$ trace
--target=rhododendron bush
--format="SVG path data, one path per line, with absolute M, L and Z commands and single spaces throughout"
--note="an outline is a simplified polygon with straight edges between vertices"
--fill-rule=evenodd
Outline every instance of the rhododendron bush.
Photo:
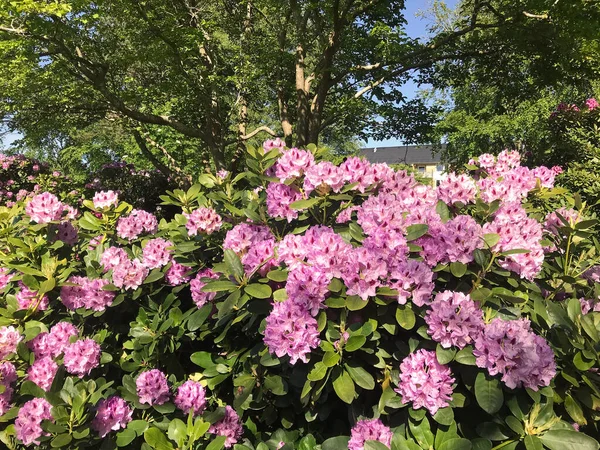
M 0 439 L 9 448 L 112 448 L 241 450 L 310 449 L 392 450 L 597 449 L 599 412 L 600 245 L 595 236 L 596 222 L 578 196 L 554 187 L 555 169 L 521 167 L 519 154 L 482 155 L 468 164 L 465 174 L 450 174 L 437 188 L 419 183 L 405 172 L 351 157 L 339 165 L 319 160 L 319 150 L 285 149 L 280 141 L 268 141 L 262 149 L 249 149 L 244 174 L 203 174 L 189 190 L 167 192 L 161 199 L 181 212 L 168 222 L 122 201 L 114 191 L 99 191 L 79 205 L 68 205 L 52 192 L 33 192 L 0 210 L 0 283 L 4 300 L 0 308 Z

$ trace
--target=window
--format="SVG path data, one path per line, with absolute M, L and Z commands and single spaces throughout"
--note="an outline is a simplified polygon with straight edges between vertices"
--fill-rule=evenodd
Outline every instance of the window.
M 445 168 L 443 164 L 439 164 L 436 166 L 436 170 L 439 172 L 444 172 Z
M 418 172 L 421 173 L 425 173 L 426 168 L 424 167 L 426 166 L 418 166 Z

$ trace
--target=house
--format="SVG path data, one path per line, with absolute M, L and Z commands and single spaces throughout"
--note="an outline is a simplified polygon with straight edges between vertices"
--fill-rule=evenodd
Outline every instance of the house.
M 403 164 L 412 166 L 417 173 L 422 177 L 431 179 L 433 185 L 437 185 L 442 180 L 446 178 L 445 167 L 441 162 L 441 149 L 434 150 L 434 147 L 430 145 L 402 145 L 404 146 L 362 148 L 359 153 L 372 163 Z

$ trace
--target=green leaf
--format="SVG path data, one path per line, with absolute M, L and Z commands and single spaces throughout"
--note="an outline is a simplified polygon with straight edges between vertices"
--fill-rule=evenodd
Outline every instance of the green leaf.
M 328 439 L 324 441 L 321 447 L 322 450 L 347 450 L 348 448 L 349 437 L 345 436 L 339 436 L 333 437 Z
M 494 247 L 499 241 L 500 240 L 500 236 L 498 234 L 494 233 L 487 233 L 489 234 L 484 234 L 483 239 L 488 248 Z
M 213 305 L 211 304 L 207 304 L 191 315 L 188 320 L 188 331 L 195 331 L 201 327 L 212 311 Z
M 182 447 L 187 437 L 187 427 L 185 423 L 181 420 L 177 418 L 171 420 L 169 424 L 168 430 L 167 432 L 168 438 L 174 441 L 178 444 L 178 447 Z
M 272 294 L 272 290 L 271 287 L 265 284 L 253 283 L 254 284 L 247 285 L 244 289 L 246 293 L 251 297 L 262 299 L 270 298 Z
M 72 435 L 67 433 L 63 434 L 61 434 L 55 437 L 51 442 L 51 447 L 54 448 L 62 448 L 70 444 L 72 440 Z
M 543 450 L 543 446 L 542 442 L 537 436 L 531 435 L 527 435 L 524 440 L 524 443 L 526 450 Z
M 579 403 L 575 400 L 568 394 L 565 399 L 565 408 L 572 419 L 576 422 L 581 425 L 586 425 L 587 421 L 585 417 L 582 409 Z
M 159 269 L 153 269 L 145 279 L 143 283 L 147 284 L 160 280 L 164 278 L 164 273 Z
M 450 218 L 450 211 L 446 203 L 441 200 L 439 200 L 436 205 L 436 210 L 437 214 L 441 217 L 442 222 L 447 222 Z
M 454 415 L 452 407 L 446 407 L 438 410 L 432 418 L 439 424 L 448 426 L 452 424 L 454 420 Z
M 225 442 L 227 438 L 226 436 L 217 436 L 219 437 L 215 437 L 215 439 L 206 446 L 206 450 L 220 450 L 225 447 L 224 446 Z
M 364 450 L 389 450 L 389 447 L 378 441 L 371 440 L 367 440 L 364 444 Z
M 212 292 L 231 291 L 239 287 L 230 281 L 212 281 L 214 282 L 209 282 L 204 286 L 201 289 L 202 292 Z
M 396 312 L 396 319 L 398 323 L 403 329 L 410 330 L 415 326 L 416 322 L 416 318 L 414 313 L 409 305 L 398 305 Z
M 267 274 L 267 278 L 273 281 L 278 282 L 283 282 L 287 280 L 288 276 L 288 272 L 283 270 L 273 270 L 268 273 Z
M 417 224 L 408 226 L 406 232 L 407 232 L 406 237 L 407 242 L 413 241 L 424 235 L 428 232 L 429 226 L 425 224 Z
M 327 367 L 332 367 L 336 365 L 338 365 L 337 364 L 341 358 L 339 354 L 331 351 L 329 351 L 324 354 L 323 359 L 323 364 Z
M 355 386 L 353 381 L 350 375 L 344 370 L 338 370 L 338 375 L 334 378 L 333 383 L 334 390 L 340 399 L 346 403 L 351 404 L 354 399 L 355 393 Z
M 459 262 L 453 262 L 451 263 L 450 264 L 450 270 L 452 274 L 453 275 L 458 278 L 462 277 L 467 271 L 467 265 L 463 263 Z
M 455 355 L 456 355 L 456 349 L 452 348 L 446 349 L 444 349 L 439 343 L 436 348 L 436 355 L 437 359 L 440 364 L 447 364 L 453 360 Z
M 195 364 L 203 368 L 207 369 L 216 365 L 212 360 L 212 354 L 208 352 L 202 351 L 200 352 L 196 352 L 191 355 L 190 360 Z
M 348 340 L 344 346 L 344 349 L 349 352 L 352 352 L 357 350 L 361 348 L 366 342 L 366 337 L 362 335 L 352 335 Z
M 471 348 L 467 347 L 466 347 L 461 350 L 457 352 L 454 358 L 455 361 L 461 364 L 468 365 L 476 365 L 476 359 L 473 354 Z
M 540 438 L 544 445 L 551 450 L 598 450 L 600 445 L 595 439 L 581 432 L 574 431 L 574 430 L 561 429 L 549 431 L 542 436 Z
M 117 433 L 116 438 L 116 443 L 118 447 L 126 447 L 139 435 L 134 430 L 127 427 L 127 428 Z
M 234 275 L 239 279 L 243 279 L 245 272 L 243 266 L 239 257 L 233 250 L 229 249 L 224 249 L 224 260 L 228 270 L 230 274 Z
M 490 377 L 486 374 L 481 372 L 477 374 L 475 382 L 475 395 L 477 402 L 481 408 L 489 414 L 494 414 L 502 407 L 504 400 L 504 396 L 498 380 Z
M 353 367 L 348 364 L 343 365 L 352 379 L 356 384 L 364 389 L 369 390 L 373 390 L 375 387 L 375 381 L 372 375 L 368 372 L 362 367 L 358 366 Z
M 174 450 L 173 446 L 168 440 L 161 430 L 155 427 L 152 427 L 147 429 L 144 433 L 144 439 L 146 443 L 156 450 Z
M 322 379 L 326 376 L 328 369 L 326 365 L 321 362 L 317 362 L 312 370 L 308 373 L 307 378 L 310 381 L 318 381 Z
M 367 306 L 368 302 L 369 301 L 362 300 L 360 297 L 356 296 L 348 296 L 346 300 L 346 308 L 351 311 L 356 311 L 361 309 Z
M 468 439 L 460 438 L 456 438 L 454 439 L 450 439 L 441 444 L 437 450 L 471 450 L 472 446 L 470 441 Z
M 307 209 L 315 205 L 320 202 L 321 202 L 322 198 L 320 197 L 314 197 L 316 198 L 311 198 L 303 200 L 301 200 L 293 202 L 289 205 L 291 209 L 296 210 L 300 210 Z

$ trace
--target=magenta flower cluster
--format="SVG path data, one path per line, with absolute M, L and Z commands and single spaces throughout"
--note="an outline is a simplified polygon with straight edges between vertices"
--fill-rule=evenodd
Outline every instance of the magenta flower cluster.
M 178 388 L 177 393 L 174 399 L 174 405 L 186 414 L 193 410 L 193 416 L 200 415 L 206 408 L 205 389 L 201 384 L 195 381 L 189 380 L 185 382 Z
M 9 355 L 15 353 L 19 342 L 23 339 L 21 335 L 13 326 L 2 326 L 0 329 L 0 359 L 4 359 Z
M 93 203 L 95 208 L 100 209 L 106 209 L 118 206 L 119 199 L 117 193 L 111 190 L 107 191 L 96 192 L 93 198 Z
M 24 310 L 29 309 L 37 311 L 42 311 L 47 309 L 49 304 L 49 299 L 47 295 L 41 295 L 36 291 L 29 289 L 23 282 L 19 281 L 19 289 L 15 294 L 18 304 L 18 308 Z
M 492 375 L 500 374 L 502 380 L 508 387 L 513 389 L 522 386 L 537 391 L 540 386 L 548 386 L 550 382 L 556 373 L 556 364 L 554 358 L 554 353 L 544 338 L 534 333 L 531 329 L 529 320 L 525 319 L 511 320 L 504 320 L 500 318 L 496 318 L 484 326 L 483 332 L 476 337 L 473 353 L 478 367 L 485 368 Z
M 209 235 L 221 228 L 222 220 L 213 208 L 200 208 L 189 214 L 183 214 L 187 219 L 186 228 L 188 231 L 189 236 L 195 236 L 200 232 Z
M 51 386 L 59 367 L 57 363 L 50 357 L 47 356 L 36 360 L 29 368 L 27 372 L 27 379 L 33 382 L 45 391 L 49 390 Z
M 47 400 L 40 398 L 35 398 L 26 402 L 19 410 L 15 423 L 15 429 L 17 438 L 26 446 L 33 444 L 39 445 L 41 443 L 38 439 L 45 434 L 41 426 L 42 420 L 52 420 L 51 410 L 52 406 Z
M 64 204 L 54 195 L 48 192 L 44 192 L 33 197 L 27 204 L 25 210 L 30 217 L 32 221 L 42 224 L 60 220 L 64 210 Z
M 136 380 L 137 393 L 139 398 L 140 403 L 152 405 L 161 405 L 167 402 L 170 398 L 170 394 L 167 379 L 164 373 L 157 369 L 152 369 L 141 373 Z
M 109 284 L 109 280 L 103 279 L 91 279 L 86 277 L 72 276 L 66 281 L 72 285 L 66 285 L 61 287 L 60 296 L 63 303 L 66 307 L 72 310 L 80 308 L 90 309 L 96 311 L 102 311 L 112 304 L 115 296 L 114 292 L 102 289 Z
M 190 285 L 190 289 L 193 302 L 194 301 L 198 308 L 200 308 L 208 302 L 213 300 L 216 296 L 216 292 L 204 292 L 201 290 L 206 284 L 203 279 L 219 279 L 219 274 L 214 272 L 212 269 L 208 268 L 198 272 L 196 276 L 191 280 Z
M 439 364 L 435 352 L 422 349 L 411 354 L 403 360 L 400 366 L 400 380 L 395 391 L 401 395 L 403 404 L 411 402 L 413 409 L 426 408 L 432 416 L 440 409 L 446 407 L 452 398 L 454 379 L 448 366 Z
M 363 420 L 359 420 L 354 426 L 351 431 L 350 441 L 348 443 L 348 450 L 364 450 L 364 445 L 367 440 L 376 441 L 380 442 L 389 448 L 391 446 L 392 434 L 391 429 L 385 425 L 378 419 Z
M 233 408 L 226 406 L 225 409 L 225 415 L 221 420 L 210 426 L 208 432 L 220 436 L 225 436 L 226 440 L 224 445 L 226 448 L 230 448 L 239 441 L 237 440 L 243 435 L 243 430 L 240 418 Z
M 128 216 L 119 218 L 116 229 L 118 237 L 131 241 L 139 237 L 142 233 L 155 234 L 158 229 L 158 222 L 155 216 L 152 214 L 142 210 L 134 209 Z
M 79 376 L 80 378 L 90 373 L 92 369 L 96 368 L 100 364 L 101 349 L 99 344 L 92 339 L 87 338 L 85 339 L 79 340 L 67 346 L 64 351 L 64 358 L 63 363 L 68 373 Z
M 100 437 L 104 437 L 111 431 L 116 431 L 120 429 L 125 428 L 132 419 L 133 410 L 131 408 L 121 397 L 113 396 L 106 399 L 101 400 L 98 405 L 95 418 L 92 420 L 91 427 L 99 433 Z
M 143 249 L 143 253 L 142 262 L 145 267 L 149 269 L 155 269 L 160 268 L 168 264 L 171 259 L 173 243 L 167 240 L 160 238 L 148 240 Z
M 468 345 L 472 344 L 477 336 L 481 333 L 484 326 L 483 317 L 483 313 L 477 304 L 471 300 L 470 296 L 459 292 L 446 291 L 436 294 L 434 301 L 430 305 L 425 317 L 425 321 L 428 326 L 428 333 L 435 341 L 440 343 L 442 347 L 447 348 L 454 346 L 461 349 Z
M 36 360 L 47 357 L 55 358 L 62 354 L 73 336 L 77 336 L 79 333 L 76 327 L 68 322 L 59 322 L 50 329 L 50 332 L 44 332 L 40 333 L 33 339 L 27 343 L 27 344 L 35 356 Z
M 11 406 L 11 402 L 13 391 L 13 383 L 15 383 L 17 379 L 17 374 L 15 366 L 10 362 L 5 361 L 5 362 L 0 363 L 0 385 L 4 386 L 4 391 L 0 395 L 0 415 L 3 415 L 10 410 Z

